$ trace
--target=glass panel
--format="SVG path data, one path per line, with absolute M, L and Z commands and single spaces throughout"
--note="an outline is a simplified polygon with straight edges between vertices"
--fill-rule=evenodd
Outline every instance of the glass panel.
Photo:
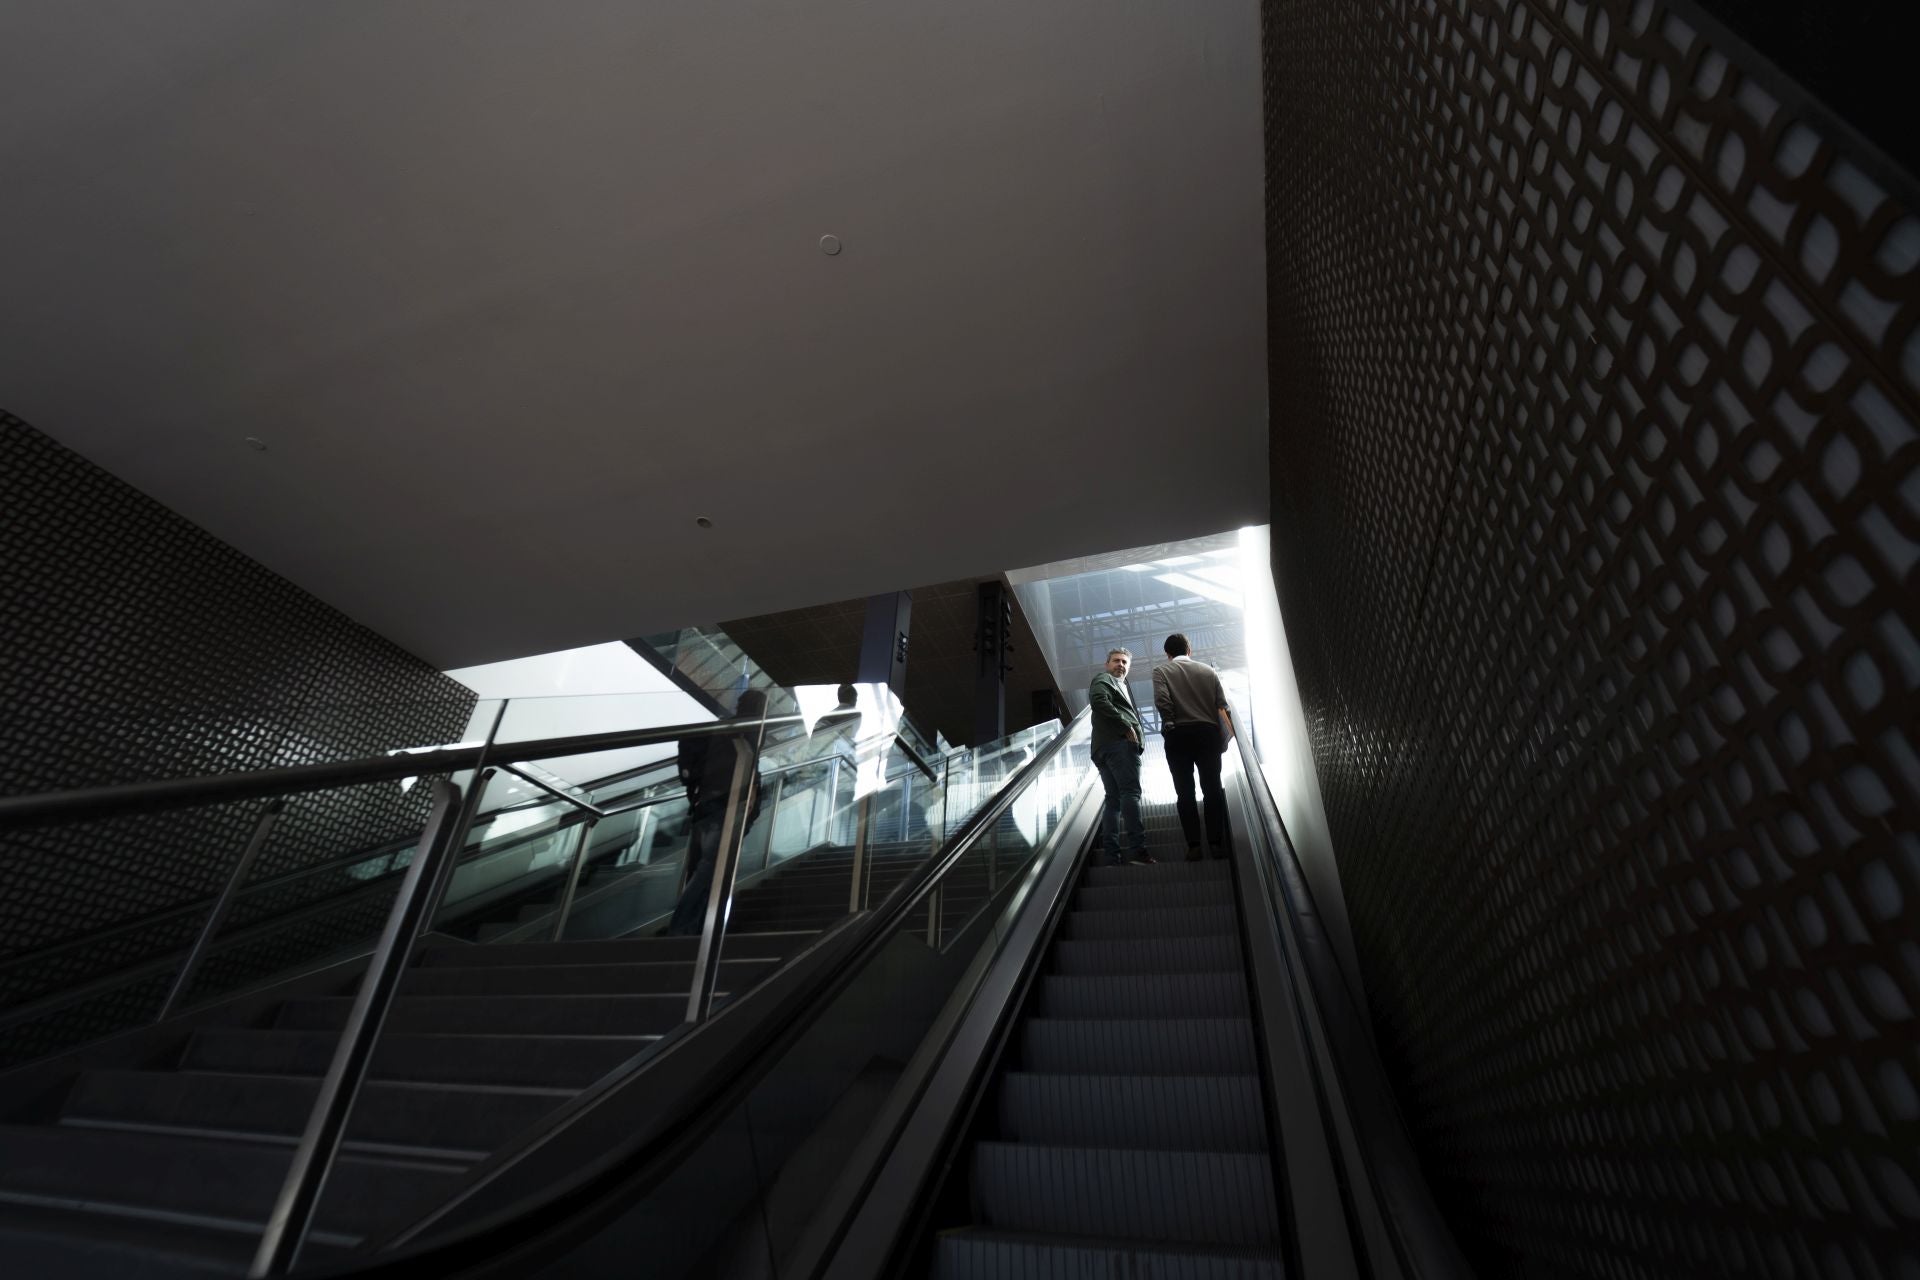
M 0 1063 L 18 1063 L 155 1020 L 166 1006 L 177 1012 L 363 948 L 375 938 L 416 848 L 429 788 L 384 782 L 289 796 L 249 865 L 242 862 L 270 802 L 257 800 L 8 833 L 4 848 L 11 867 L 29 868 L 69 849 L 76 838 L 97 849 L 101 865 L 122 867 L 128 882 L 144 886 L 134 898 L 99 898 L 96 916 L 66 937 L 52 937 L 0 965 Z M 193 948 L 212 922 L 216 927 L 189 980 L 167 1004 Z M 213 857 L 156 859 L 155 853 L 180 848 L 211 852 Z M 216 923 L 215 909 L 231 881 L 236 890 Z
M 441 931 L 478 943 L 644 936 L 666 932 L 698 859 L 724 830 L 726 769 L 719 769 L 697 822 L 680 776 L 678 743 L 505 765 L 489 786 L 437 924 Z M 835 685 L 766 691 L 768 723 L 759 726 L 758 788 L 740 848 L 733 926 L 753 932 L 804 933 L 831 926 L 855 900 L 851 876 L 864 798 L 873 863 L 916 846 L 934 847 L 944 822 L 944 796 L 920 772 L 918 788 L 902 776 L 913 764 L 892 742 L 901 722 L 898 700 L 882 686 L 859 686 L 848 703 Z M 539 738 L 641 727 L 680 695 L 659 695 L 593 695 L 508 702 L 496 740 L 502 747 Z M 696 891 L 687 900 L 694 915 L 703 901 Z
M 1091 772 L 1087 722 L 1081 721 L 1067 745 L 1024 789 L 996 830 L 1001 838 L 977 842 L 943 880 L 925 910 L 909 913 L 830 1005 L 764 1073 L 752 1093 L 715 1121 L 711 1136 L 655 1191 L 601 1231 L 580 1239 L 579 1251 L 554 1271 L 583 1274 L 598 1262 L 647 1256 L 660 1276 L 720 1273 L 749 1257 L 756 1273 L 779 1277 L 798 1264 L 797 1247 L 834 1187 L 846 1159 L 883 1115 L 943 1009 L 966 998 L 1015 918 L 1011 892 L 1035 856 L 1077 854 L 1055 841 L 1068 806 Z M 896 834 L 932 833 L 950 813 L 953 788 L 971 786 L 972 759 L 957 759 L 938 791 L 942 804 L 929 811 L 883 765 L 867 779 L 879 784 L 861 793 L 871 824 L 877 807 Z M 990 769 L 1005 767 L 1011 751 L 986 752 Z M 683 1224 L 677 1212 L 683 1202 L 701 1215 Z

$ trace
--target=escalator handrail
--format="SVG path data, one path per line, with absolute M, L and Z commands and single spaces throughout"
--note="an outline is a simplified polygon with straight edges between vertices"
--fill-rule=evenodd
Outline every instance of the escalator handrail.
M 674 794 L 644 797 L 637 800 L 609 805 L 600 805 L 573 795 L 510 764 L 500 764 L 500 768 L 515 775 L 546 794 L 547 800 L 528 802 L 535 805 L 559 801 L 569 804 L 598 820 L 621 815 L 677 798 Z M 825 763 L 824 758 L 790 761 L 772 768 L 758 770 L 763 786 L 767 780 Z M 932 768 L 905 739 L 896 733 L 892 735 L 892 746 L 897 747 L 929 780 L 938 781 L 938 775 Z M 877 734 L 869 743 L 877 744 L 882 740 Z M 891 775 L 889 781 L 900 775 Z
M 668 1172 L 667 1162 L 731 1094 L 753 1085 L 790 1039 L 812 1023 L 880 952 L 961 859 L 971 851 L 1068 744 L 1091 710 L 1083 710 L 998 788 L 993 799 L 967 818 L 952 836 L 879 904 L 854 921 L 839 962 L 819 972 L 708 1069 L 701 1083 L 620 1150 L 569 1178 L 451 1235 L 413 1247 L 449 1205 L 390 1239 L 373 1258 L 346 1262 L 327 1276 L 397 1277 L 458 1275 L 465 1267 L 490 1264 L 555 1232 L 574 1238 L 566 1228 L 583 1206 L 601 1205 L 615 1188 L 631 1194 L 636 1180 L 650 1184 Z
M 0 972 L 27 966 L 75 949 L 97 945 L 116 937 L 154 927 L 176 917 L 203 917 L 219 895 L 214 893 L 116 924 L 108 928 L 60 940 L 32 950 L 0 956 Z M 359 850 L 248 883 L 240 892 L 247 895 L 283 888 L 290 884 L 359 864 L 410 852 L 418 843 L 417 833 L 370 849 Z M 549 786 L 531 778 L 530 782 L 549 794 L 477 814 L 475 824 L 498 815 L 554 803 L 556 799 L 572 801 L 583 810 L 590 808 Z M 670 757 L 581 785 L 592 790 L 675 764 Z M 404 870 L 403 866 L 378 874 L 328 897 L 301 904 L 300 908 L 355 895 Z M 682 798 L 677 791 L 595 811 L 598 818 L 636 810 Z M 494 844 L 486 853 L 500 852 L 551 835 L 552 831 L 536 825 Z M 819 764 L 819 760 L 802 760 L 761 771 L 763 781 Z M 897 733 L 894 739 L 911 761 L 935 781 L 938 776 Z M 460 860 L 465 863 L 476 857 L 483 838 L 470 838 Z M 559 827 L 579 819 L 560 819 Z
M 680 792 L 647 796 L 633 802 L 598 808 L 510 766 L 501 766 L 545 793 L 546 797 L 483 813 L 479 820 L 523 808 L 564 801 L 575 809 L 547 824 L 532 826 L 487 847 L 484 835 L 469 838 L 459 857 L 460 866 L 499 855 L 577 824 L 590 814 L 597 820 L 643 809 L 681 798 Z M 192 946 L 188 943 L 99 975 L 79 985 L 51 991 L 0 1011 L 0 1029 L 43 1016 L 51 1010 L 171 970 Z M 218 893 L 96 931 L 0 958 L 0 973 L 34 967 L 59 954 L 98 946 L 117 937 L 157 927 L 175 918 L 204 917 Z M 277 924 L 306 917 L 365 895 L 406 871 L 401 864 L 331 894 L 300 903 L 286 912 L 252 923 L 219 941 L 222 947 L 250 939 Z M 410 852 L 419 841 L 416 835 L 374 849 L 355 852 L 247 884 L 238 891 L 244 896 L 275 890 L 328 872 Z M 903 737 L 893 733 L 893 742 L 916 768 L 937 782 L 938 776 Z M 762 779 L 779 777 L 820 764 L 821 760 L 800 760 L 762 771 Z M 610 776 L 618 780 L 674 763 L 668 759 Z M 605 780 L 587 786 L 605 786 Z M 881 734 L 868 741 L 881 742 Z
M 283 796 L 354 785 L 456 772 L 482 764 L 501 765 L 676 742 L 690 738 L 730 736 L 741 731 L 741 720 L 724 720 L 706 723 L 564 736 L 506 744 L 492 743 L 442 748 L 408 754 L 49 792 L 0 799 L 0 832 L 75 822 L 174 811 L 218 803 Z M 794 714 L 754 720 L 764 730 L 772 727 L 805 724 L 806 717 Z
M 1275 881 L 1281 901 L 1271 904 L 1284 920 L 1305 965 L 1305 977 L 1313 993 L 1317 1024 L 1340 1071 L 1346 1113 L 1360 1148 L 1359 1154 L 1388 1230 L 1395 1258 L 1405 1274 L 1418 1280 L 1461 1280 L 1474 1276 L 1424 1176 L 1397 1101 L 1364 1022 L 1365 1015 L 1322 927 L 1318 940 L 1298 925 L 1308 911 L 1322 919 L 1276 797 L 1243 731 L 1235 734 L 1242 766 L 1275 859 Z

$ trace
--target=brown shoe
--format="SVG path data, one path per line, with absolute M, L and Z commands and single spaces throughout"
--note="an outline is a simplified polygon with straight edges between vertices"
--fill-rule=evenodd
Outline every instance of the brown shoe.
M 1157 860 L 1149 853 L 1142 851 L 1135 856 L 1132 860 L 1133 863 L 1139 865 L 1157 865 Z
M 1186 855 L 1186 860 L 1190 862 L 1197 862 L 1202 860 L 1203 855 L 1201 850 L 1197 845 L 1189 848 Z

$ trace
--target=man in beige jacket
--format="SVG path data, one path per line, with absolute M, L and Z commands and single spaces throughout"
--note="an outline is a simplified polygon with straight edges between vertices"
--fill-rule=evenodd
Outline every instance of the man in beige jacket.
M 1201 815 L 1195 799 L 1195 775 L 1197 771 L 1204 804 L 1206 839 L 1214 858 L 1226 857 L 1227 815 L 1221 780 L 1221 759 L 1226 743 L 1223 720 L 1228 711 L 1221 682 L 1213 668 L 1192 659 L 1190 644 L 1184 635 L 1176 632 L 1163 643 L 1168 660 L 1153 671 L 1154 702 L 1160 716 L 1163 747 L 1175 784 L 1177 810 L 1187 844 L 1189 861 L 1201 860 Z

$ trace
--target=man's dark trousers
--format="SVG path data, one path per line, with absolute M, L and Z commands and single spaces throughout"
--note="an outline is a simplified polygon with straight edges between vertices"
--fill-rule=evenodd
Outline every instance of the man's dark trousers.
M 1110 865 L 1126 863 L 1144 853 L 1144 834 L 1141 807 L 1140 763 L 1141 749 L 1126 740 L 1107 744 L 1093 753 L 1093 760 L 1104 787 L 1105 799 L 1101 843 Z
M 1217 856 L 1224 856 L 1227 833 L 1227 812 L 1221 780 L 1221 735 L 1218 726 L 1210 724 L 1182 724 L 1163 728 L 1163 746 L 1175 786 L 1177 812 L 1189 849 L 1200 847 L 1201 815 L 1195 796 L 1195 774 L 1197 770 L 1204 806 L 1207 842 Z

